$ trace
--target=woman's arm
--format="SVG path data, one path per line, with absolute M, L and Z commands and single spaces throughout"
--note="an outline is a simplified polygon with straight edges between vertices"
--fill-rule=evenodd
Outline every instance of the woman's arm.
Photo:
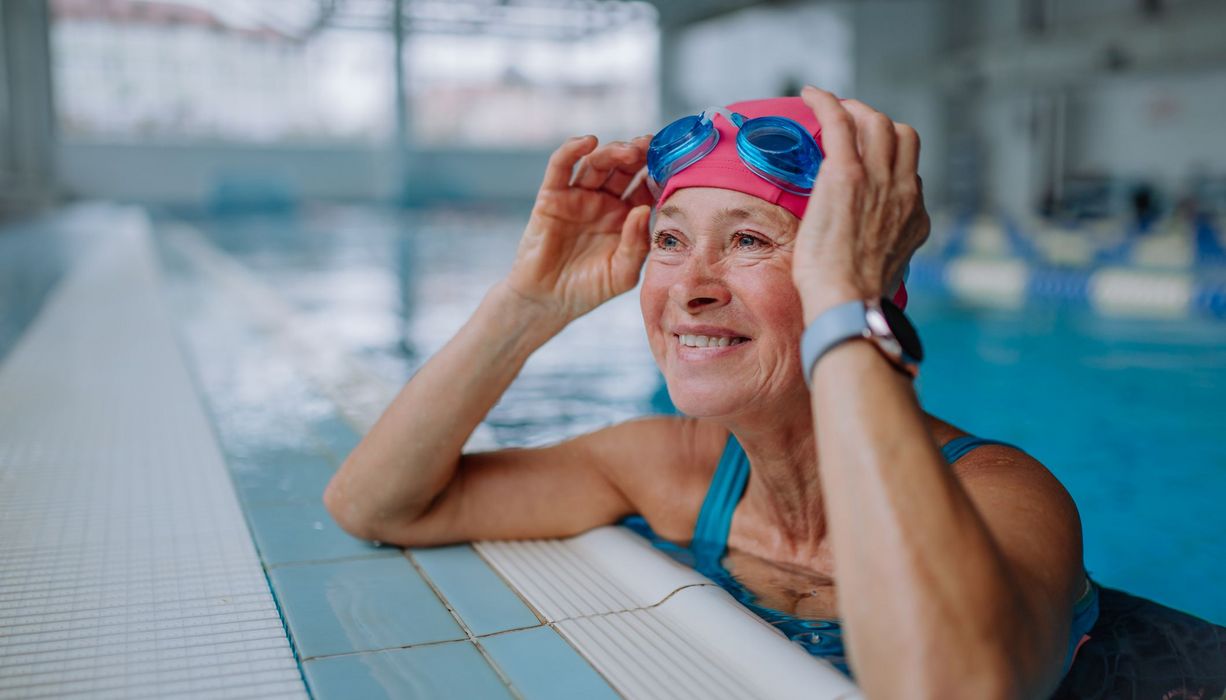
M 1074 506 L 1059 484 L 1037 463 L 1009 448 L 981 448 L 958 465 L 967 476 L 960 483 L 942 457 L 926 425 L 911 383 L 868 342 L 841 343 L 820 359 L 813 374 L 812 401 L 820 471 L 833 544 L 840 607 L 857 676 L 870 697 L 1039 697 L 1051 692 L 1059 680 L 1080 567 L 1080 534 Z M 896 271 L 926 237 L 928 225 L 916 176 L 919 143 L 913 131 L 854 101 L 840 102 L 828 93 L 810 89 L 803 94 L 822 124 L 825 158 L 801 231 L 794 268 L 807 324 L 830 307 L 849 300 L 879 298 Z
M 404 544 L 416 541 L 414 524 L 464 499 L 464 490 L 480 480 L 481 469 L 456 482 L 463 444 L 520 371 L 529 356 L 575 318 L 635 285 L 647 250 L 648 193 L 623 203 L 620 190 L 645 160 L 646 136 L 629 143 L 614 142 L 595 150 L 594 136 L 569 140 L 553 153 L 510 275 L 494 287 L 459 333 L 416 373 L 334 476 L 323 497 L 329 510 L 343 528 L 359 537 Z M 598 500 L 612 498 L 599 479 L 595 495 L 581 489 L 575 496 Z M 431 535 L 443 538 L 435 517 Z M 479 530 L 483 512 L 471 513 Z
M 541 310 L 501 283 L 493 287 L 461 330 L 413 376 L 346 460 L 325 491 L 325 504 L 341 526 L 358 537 L 393 542 L 395 532 L 422 515 L 451 481 L 460 461 L 462 446 L 518 374 L 530 355 L 560 330 L 563 321 Z

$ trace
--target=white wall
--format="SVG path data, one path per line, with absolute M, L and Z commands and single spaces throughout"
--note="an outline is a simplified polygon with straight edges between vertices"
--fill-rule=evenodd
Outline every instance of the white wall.
M 978 65 L 985 77 L 973 95 L 975 118 L 971 126 L 984 147 L 983 178 L 987 205 L 1015 213 L 1032 210 L 1053 178 L 1053 158 L 1058 162 L 1062 154 L 1053 152 L 1056 121 L 1046 107 L 1063 94 L 1066 98 L 1063 174 L 1095 173 L 1125 180 L 1147 179 L 1160 186 L 1167 196 L 1175 199 L 1194 170 L 1226 176 L 1226 141 L 1222 127 L 1226 106 L 1226 50 L 1205 46 L 1201 17 L 1226 19 L 1226 13 L 1208 3 L 1179 0 L 1167 3 L 1161 18 L 1142 18 L 1138 3 L 1119 0 L 1095 0 L 1083 3 L 1050 3 L 1054 12 L 1047 36 L 1025 36 L 1022 25 L 1022 0 L 990 0 L 977 6 L 978 14 L 970 24 L 959 28 L 949 51 L 937 64 L 945 69 L 958 64 Z M 1113 42 L 1123 35 L 1122 49 L 1138 48 L 1134 62 L 1116 71 L 1107 70 L 1103 44 Z M 1002 67 L 998 53 L 1010 47 L 1024 48 L 1028 56 L 1053 62 L 1051 66 L 1029 65 L 1025 59 Z M 962 4 L 956 0 L 945 0 L 954 13 Z M 1095 47 L 1087 56 L 1078 53 L 1080 46 Z M 1160 60 L 1165 48 L 1173 60 Z
M 1071 171 L 1109 172 L 1130 178 L 1151 180 L 1172 192 L 1181 187 L 1191 172 L 1198 169 L 1226 175 L 1226 70 L 1219 69 L 1176 75 L 1123 77 L 1105 80 L 1079 91 L 1076 96 L 1075 125 L 1076 136 L 1069 154 Z
M 853 77 L 853 30 L 848 12 L 842 5 L 823 3 L 819 4 L 747 9 L 689 27 L 677 36 L 665 39 L 679 42 L 673 54 L 679 63 L 675 66 L 677 98 L 691 113 L 711 105 L 722 105 L 741 100 L 781 96 L 785 87 L 810 83 L 842 94 L 851 88 Z
M 918 67 L 935 62 L 944 37 L 940 4 L 932 0 L 857 0 L 844 6 L 854 31 L 853 80 L 845 96 L 858 98 L 896 121 L 907 123 L 916 129 L 921 141 L 920 175 L 923 179 L 926 197 L 931 202 L 940 202 L 945 198 L 947 173 L 946 152 L 948 145 L 943 112 L 947 107 L 941 95 L 928 82 L 916 79 Z

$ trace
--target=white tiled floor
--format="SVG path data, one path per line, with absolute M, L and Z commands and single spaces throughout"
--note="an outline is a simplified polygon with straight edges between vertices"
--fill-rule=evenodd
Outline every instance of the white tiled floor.
M 303 683 L 213 435 L 184 364 L 160 295 L 146 224 L 139 212 L 113 209 L 95 212 L 98 236 L 108 239 L 68 274 L 0 369 L 0 698 L 85 695 L 93 697 L 187 696 L 228 697 L 306 696 Z

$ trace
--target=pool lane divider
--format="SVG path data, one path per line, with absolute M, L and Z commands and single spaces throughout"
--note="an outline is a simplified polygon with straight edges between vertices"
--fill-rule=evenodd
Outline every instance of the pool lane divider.
M 560 541 L 482 542 L 452 550 L 409 550 L 406 555 L 423 581 L 435 589 L 474 647 L 521 697 L 616 697 L 628 698 L 858 698 L 858 688 L 825 661 L 813 657 L 739 604 L 715 584 L 657 551 L 645 540 L 625 528 L 610 526 Z M 369 429 L 398 387 L 360 385 L 383 381 L 361 368 L 337 369 L 336 363 L 358 363 L 343 352 L 325 347 L 327 333 L 311 331 L 307 321 L 239 263 L 217 250 L 193 229 L 176 225 L 163 239 L 207 275 L 212 294 L 228 295 L 224 308 L 240 309 L 254 318 L 262 338 L 258 341 L 274 349 L 280 365 L 286 359 L 333 402 L 338 416 L 359 431 Z M 411 643 L 396 649 L 354 651 L 304 659 L 303 665 L 312 693 L 330 697 L 346 687 L 372 691 L 382 683 L 394 684 L 399 693 L 427 695 L 434 687 L 419 674 L 449 666 L 475 663 L 462 641 L 450 639 L 456 632 L 439 623 L 432 642 Z M 277 583 L 298 563 L 280 562 L 269 567 L 294 635 L 296 588 L 282 598 Z M 348 640 L 378 628 L 365 612 L 338 623 Z M 339 601 L 339 611 L 352 604 L 344 594 L 359 585 L 346 581 L 322 588 Z M 528 620 L 512 602 L 522 601 L 538 621 L 537 626 L 493 631 Z M 318 587 L 307 589 L 308 609 L 319 615 L 324 606 Z M 409 585 L 398 582 L 386 593 L 401 604 Z M 481 597 L 504 599 L 491 611 Z M 483 449 L 479 434 L 465 449 Z M 507 596 L 493 581 L 510 585 Z M 431 656 L 410 658 L 414 650 Z M 308 632 L 309 638 L 330 636 Z M 326 601 L 337 611 L 337 600 Z
M 995 307 L 1016 308 L 1035 302 L 1087 307 L 1104 316 L 1163 318 L 1193 317 L 1226 318 L 1226 249 L 1213 222 L 1202 216 L 1188 227 L 1169 221 L 1144 235 L 1122 223 L 1117 228 L 1063 227 L 1057 224 L 1040 224 L 1026 232 L 1013 216 L 962 215 L 939 221 L 933 236 L 912 262 L 909 288 L 921 293 L 935 291 L 971 304 Z
M 197 385 L 212 413 L 218 441 L 224 451 L 254 539 L 310 692 L 315 697 L 517 697 L 529 700 L 578 697 L 617 698 L 617 693 L 554 629 L 546 624 L 469 545 L 403 551 L 358 540 L 339 530 L 322 505 L 322 492 L 331 475 L 359 438 L 337 406 L 318 392 L 318 385 L 284 369 L 287 344 L 267 315 L 234 313 L 235 308 L 250 310 L 253 279 L 237 286 L 208 273 L 200 284 L 181 284 L 177 293 L 195 296 L 179 306 L 195 310 L 196 318 L 185 318 L 182 338 L 185 352 L 196 359 Z M 296 397 L 293 401 L 250 400 L 240 387 L 217 378 L 278 375 L 283 385 L 271 388 Z M 199 254 L 202 239 L 184 247 L 181 231 L 164 237 L 165 257 L 170 268 L 208 267 Z M 261 411 L 271 426 L 297 426 L 297 430 L 249 430 L 231 417 Z M 210 341 L 232 352 L 209 353 Z M 363 411 L 361 400 L 353 400 L 350 411 Z
M 1182 318 L 1196 316 L 1226 318 L 1226 271 L 1211 271 L 1195 274 L 1181 271 L 1119 267 L 1106 267 L 1089 270 L 1037 267 L 1015 258 L 986 258 L 966 256 L 946 260 L 921 256 L 912 261 L 909 285 L 916 292 L 935 290 L 976 305 L 1017 308 L 1034 301 L 1086 306 L 1103 315 L 1152 318 Z

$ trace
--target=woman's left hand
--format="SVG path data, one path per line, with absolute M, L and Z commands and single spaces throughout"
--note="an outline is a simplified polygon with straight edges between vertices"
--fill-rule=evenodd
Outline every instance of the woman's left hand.
M 799 231 L 793 259 L 793 278 L 802 300 L 806 325 L 824 310 L 849 300 L 878 298 L 886 294 L 916 249 L 927 239 L 931 224 L 923 203 L 922 186 L 918 173 L 919 139 L 913 127 L 895 122 L 857 100 L 841 101 L 831 93 L 807 86 L 801 94 L 822 126 L 821 143 L 824 157 Z

